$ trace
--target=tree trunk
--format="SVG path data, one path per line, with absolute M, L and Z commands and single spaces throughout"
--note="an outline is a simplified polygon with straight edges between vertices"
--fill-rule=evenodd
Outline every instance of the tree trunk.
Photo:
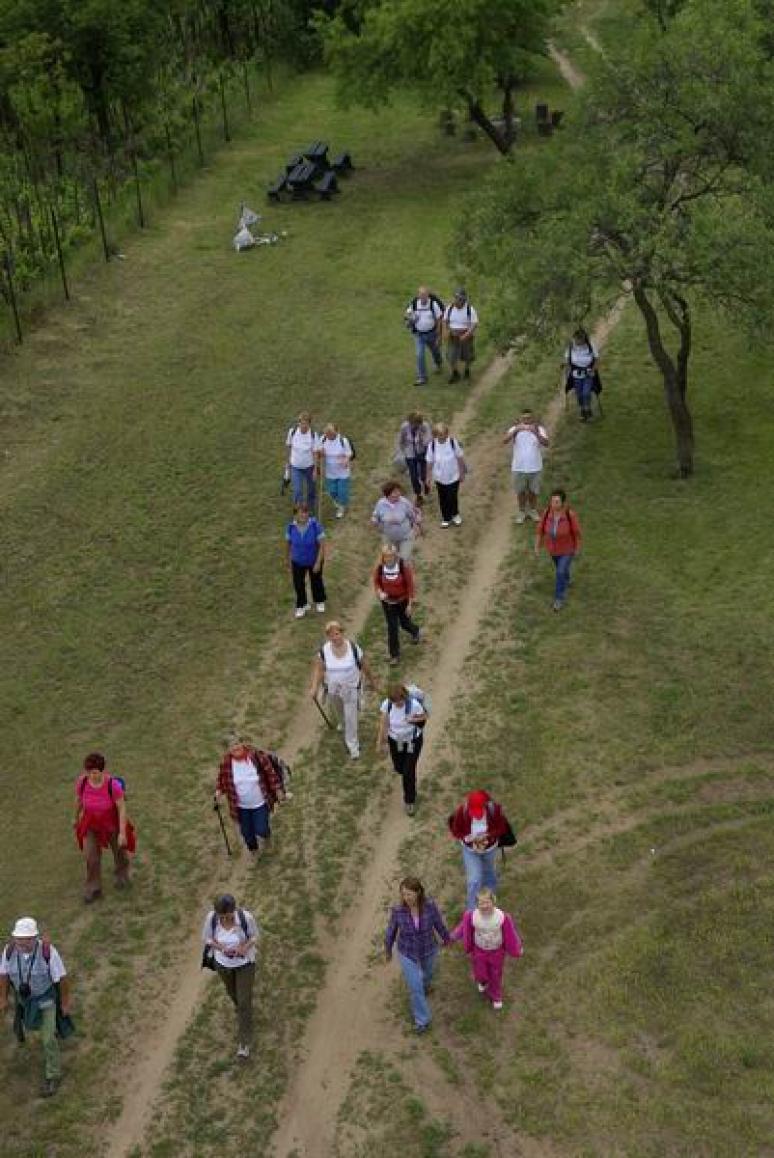
M 666 400 L 675 434 L 678 470 L 680 478 L 686 478 L 692 475 L 694 470 L 694 438 L 692 418 L 686 402 L 688 361 L 690 348 L 690 318 L 676 319 L 670 309 L 670 318 L 680 331 L 681 343 L 677 363 L 671 358 L 664 345 L 657 312 L 641 283 L 633 282 L 633 296 L 645 322 L 650 352 L 662 375 Z
M 486 115 L 479 101 L 463 90 L 462 94 L 467 104 L 470 119 L 482 129 L 502 155 L 507 155 L 510 151 L 511 144 Z

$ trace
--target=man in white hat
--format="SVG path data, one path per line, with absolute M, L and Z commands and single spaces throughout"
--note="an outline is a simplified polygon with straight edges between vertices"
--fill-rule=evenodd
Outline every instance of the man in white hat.
M 24 1031 L 40 1028 L 44 1058 L 44 1078 L 41 1093 L 45 1098 L 55 1094 L 61 1079 L 60 1053 L 57 1038 L 56 986 L 59 985 L 62 1016 L 69 1016 L 69 987 L 64 964 L 56 948 L 48 941 L 40 936 L 38 925 L 34 918 L 24 917 L 17 920 L 0 959 L 0 1014 L 4 1013 L 7 1007 L 10 984 L 14 991 L 16 1006 L 15 1027 L 20 1040 L 24 1041 Z

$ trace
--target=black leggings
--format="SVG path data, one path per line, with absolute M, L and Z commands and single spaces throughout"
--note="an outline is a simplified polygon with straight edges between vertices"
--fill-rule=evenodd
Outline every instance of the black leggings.
M 310 575 L 312 599 L 314 603 L 324 603 L 326 599 L 326 594 L 322 576 L 322 567 L 317 573 L 310 567 L 292 562 L 292 575 L 296 598 L 296 608 L 304 608 L 307 604 L 306 575 Z
M 449 523 L 459 512 L 458 500 L 459 480 L 449 484 L 436 483 L 442 520 Z
M 403 796 L 405 804 L 414 804 L 416 799 L 416 773 L 418 760 L 422 749 L 423 737 L 420 731 L 417 738 L 411 742 L 412 752 L 405 745 L 396 741 L 392 738 L 388 737 L 389 750 L 395 772 L 401 776 L 403 788 Z
M 407 611 L 407 600 L 395 603 L 381 602 L 387 625 L 389 654 L 391 658 L 398 658 L 400 654 L 399 627 L 409 633 L 415 641 L 419 635 L 419 629 L 413 622 Z

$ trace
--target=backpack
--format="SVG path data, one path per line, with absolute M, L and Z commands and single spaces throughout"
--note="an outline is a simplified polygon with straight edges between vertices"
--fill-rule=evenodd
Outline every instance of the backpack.
M 568 507 L 564 513 L 567 519 L 568 527 L 573 546 L 573 550 L 577 550 L 577 539 L 574 525 L 571 516 L 575 513 Z M 544 513 L 539 526 L 541 536 L 545 536 L 550 512 L 550 507 Z

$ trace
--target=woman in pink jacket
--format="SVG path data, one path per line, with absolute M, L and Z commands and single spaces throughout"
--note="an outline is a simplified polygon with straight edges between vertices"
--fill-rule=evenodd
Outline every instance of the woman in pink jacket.
M 495 896 L 491 889 L 485 887 L 478 890 L 476 909 L 466 910 L 460 923 L 451 935 L 452 940 L 462 940 L 464 949 L 471 959 L 473 977 L 481 994 L 486 994 L 495 1010 L 503 1009 L 502 990 L 502 978 L 505 956 L 519 957 L 523 956 L 523 946 L 513 918 L 497 907 Z

